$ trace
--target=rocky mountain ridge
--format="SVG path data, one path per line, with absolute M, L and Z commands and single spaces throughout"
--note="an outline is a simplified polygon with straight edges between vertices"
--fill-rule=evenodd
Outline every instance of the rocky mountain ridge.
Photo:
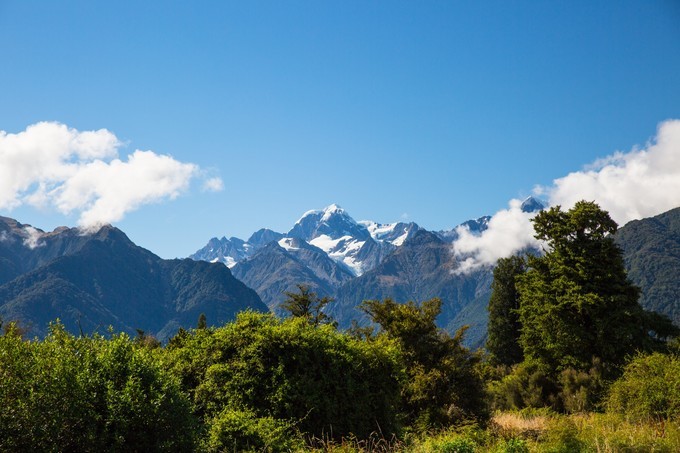
M 280 314 L 279 304 L 284 300 L 286 291 L 296 291 L 296 284 L 306 284 L 319 295 L 334 297 L 335 301 L 328 305 L 328 311 L 338 322 L 341 327 L 348 327 L 352 320 L 367 321 L 356 307 L 365 299 L 378 299 L 390 297 L 398 301 L 423 300 L 439 296 L 443 301 L 443 309 L 438 321 L 441 327 L 453 332 L 465 323 L 471 325 L 467 337 L 470 344 L 478 344 L 486 333 L 486 303 L 490 294 L 491 269 L 482 269 L 469 275 L 455 275 L 453 271 L 458 265 L 450 244 L 458 237 L 457 229 L 462 226 L 474 234 L 480 234 L 487 228 L 490 215 L 470 220 L 453 229 L 434 232 L 426 231 L 415 223 L 398 222 L 385 224 L 369 221 L 356 221 L 340 206 L 333 204 L 324 209 L 305 212 L 286 235 L 269 231 L 270 242 L 266 245 L 236 238 L 218 240 L 214 238 L 202 249 L 195 253 L 192 258 L 223 262 L 232 269 L 234 275 L 257 292 L 271 310 Z M 521 207 L 527 212 L 538 210 L 544 205 L 529 196 Z M 235 249 L 246 253 L 225 255 Z
M 268 310 L 255 292 L 233 277 L 227 267 L 188 259 L 164 260 L 131 242 L 121 230 L 108 225 L 90 233 L 76 228 L 59 228 L 51 232 L 45 232 L 2 216 L 0 220 L 0 319 L 19 322 L 29 335 L 44 335 L 49 322 L 58 318 L 74 333 L 106 332 L 107 326 L 134 334 L 138 329 L 164 340 L 175 334 L 180 327 L 193 327 L 201 313 L 205 314 L 209 324 L 220 324 L 233 318 L 237 312 L 247 308 L 262 311 Z

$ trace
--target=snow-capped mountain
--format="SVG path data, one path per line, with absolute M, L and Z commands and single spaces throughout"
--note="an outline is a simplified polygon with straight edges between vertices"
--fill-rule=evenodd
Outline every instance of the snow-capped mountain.
M 342 208 L 335 203 L 321 210 L 314 210 L 304 213 L 286 235 L 267 229 L 262 229 L 254 233 L 247 241 L 234 237 L 211 238 L 207 245 L 189 257 L 195 260 L 221 262 L 233 269 L 237 263 L 253 258 L 264 247 L 272 242 L 278 242 L 280 247 L 286 249 L 290 239 L 295 239 L 298 245 L 301 241 L 321 250 L 330 258 L 348 271 L 352 276 L 358 276 L 378 265 L 392 251 L 421 228 L 416 223 L 400 223 L 382 224 L 372 221 L 357 222 Z
M 322 210 L 309 211 L 300 218 L 286 236 L 304 240 L 324 251 L 331 259 L 344 266 L 354 275 L 358 276 L 378 265 L 381 261 L 408 237 L 411 232 L 416 231 L 419 227 L 414 224 L 380 224 L 370 221 L 357 222 L 342 208 L 335 203 Z
M 464 323 L 472 326 L 467 340 L 477 345 L 484 336 L 485 308 L 490 289 L 491 271 L 487 268 L 469 277 L 451 273 L 458 261 L 452 251 L 451 243 L 458 237 L 457 228 L 436 232 L 426 231 L 413 222 L 380 223 L 368 220 L 356 221 L 340 206 L 334 204 L 325 208 L 304 213 L 288 232 L 284 234 L 264 229 L 254 233 L 246 242 L 236 238 L 213 239 L 191 258 L 211 261 L 220 261 L 230 266 L 234 276 L 255 290 L 269 308 L 277 313 L 286 292 L 296 292 L 296 284 L 304 284 L 321 296 L 335 297 L 336 301 L 329 308 L 329 313 L 345 328 L 357 315 L 356 306 L 361 300 L 391 297 L 401 301 L 412 300 L 420 301 L 435 296 L 442 297 L 445 309 L 440 318 L 441 326 L 454 333 Z M 474 234 L 482 234 L 488 227 L 490 216 L 484 216 L 460 224 Z M 522 203 L 522 209 L 530 213 L 544 206 L 537 200 L 529 198 Z
M 361 225 L 357 222 L 342 208 L 336 204 L 332 204 L 322 210 L 314 210 L 306 212 L 295 224 L 292 229 L 288 232 L 287 236 L 299 238 L 309 241 L 325 235 L 332 240 L 336 240 L 345 237 L 351 237 L 357 240 L 364 241 L 372 237 L 365 226 Z
M 219 239 L 215 237 L 209 240 L 208 244 L 193 254 L 189 258 L 196 260 L 214 262 L 221 262 L 231 269 L 238 263 L 251 257 L 260 249 L 271 242 L 276 241 L 284 237 L 283 234 L 267 229 L 263 228 L 252 234 L 247 241 L 234 237 L 229 238 L 223 237 Z
M 365 221 L 359 221 L 360 224 L 367 228 L 372 238 L 377 241 L 382 242 L 387 242 L 397 247 L 403 245 L 404 241 L 421 228 L 413 222 L 407 223 L 400 222 L 387 224 L 382 224 L 371 221 L 363 220 Z

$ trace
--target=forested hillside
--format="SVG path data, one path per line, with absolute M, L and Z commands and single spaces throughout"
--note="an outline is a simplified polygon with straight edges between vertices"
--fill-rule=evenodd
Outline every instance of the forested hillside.
M 85 233 L 77 229 L 62 228 L 50 233 L 45 233 L 7 218 L 0 218 L 0 317 L 18 322 L 29 335 L 45 335 L 49 322 L 59 318 L 69 331 L 75 333 L 105 332 L 110 325 L 116 330 L 133 334 L 139 329 L 164 340 L 175 334 L 179 328 L 194 326 L 202 312 L 213 326 L 235 319 L 236 313 L 245 309 L 268 311 L 257 294 L 232 276 L 228 268 L 222 265 L 188 260 L 164 260 L 131 242 L 123 232 L 114 227 L 106 226 L 93 233 Z
M 616 235 L 617 244 L 622 248 L 627 271 L 630 278 L 642 290 L 640 300 L 641 305 L 647 309 L 664 314 L 670 317 L 676 325 L 680 325 L 680 207 L 660 215 L 650 218 L 630 222 L 621 228 Z

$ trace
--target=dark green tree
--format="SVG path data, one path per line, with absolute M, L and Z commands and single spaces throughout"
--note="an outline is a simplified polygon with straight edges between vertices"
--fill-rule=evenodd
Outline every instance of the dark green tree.
M 404 355 L 407 379 L 402 389 L 402 413 L 408 423 L 424 430 L 434 427 L 460 423 L 468 420 L 485 418 L 487 414 L 482 381 L 477 371 L 479 356 L 472 353 L 461 344 L 465 328 L 461 329 L 453 338 L 436 327 L 435 320 L 441 309 L 441 301 L 437 298 L 425 301 L 419 305 L 411 301 L 402 305 L 388 298 L 383 301 L 369 300 L 363 302 L 361 308 L 381 328 L 378 339 L 384 336 L 400 345 Z
M 519 343 L 520 329 L 521 325 L 519 319 L 519 296 L 516 286 L 516 279 L 526 271 L 526 263 L 523 257 L 512 256 L 499 260 L 493 274 L 492 292 L 488 307 L 489 316 L 488 331 L 488 338 L 485 346 L 491 357 L 492 363 L 506 365 L 511 365 L 519 363 L 523 360 L 522 348 Z
M 306 318 L 312 325 L 329 324 L 334 324 L 333 319 L 323 312 L 324 307 L 335 299 L 326 296 L 322 298 L 318 297 L 317 294 L 311 291 L 309 285 L 297 284 L 298 292 L 285 292 L 287 299 L 282 302 L 280 307 L 288 312 L 294 317 Z
M 197 329 L 203 329 L 207 328 L 207 319 L 205 313 L 201 313 L 199 316 L 197 323 Z
M 595 359 L 601 361 L 607 373 L 618 369 L 626 357 L 635 351 L 654 346 L 658 341 L 658 335 L 670 335 L 674 331 L 663 318 L 646 313 L 638 303 L 639 291 L 627 278 L 621 252 L 611 237 L 618 225 L 594 202 L 580 201 L 570 210 L 563 212 L 559 206 L 541 212 L 533 220 L 536 238 L 546 243 L 545 255 L 528 258 L 528 271 L 518 277 L 517 286 L 520 300 L 519 317 L 522 326 L 520 341 L 526 359 L 544 365 L 551 375 L 567 369 L 588 370 Z M 650 335 L 650 331 L 655 331 L 657 336 Z

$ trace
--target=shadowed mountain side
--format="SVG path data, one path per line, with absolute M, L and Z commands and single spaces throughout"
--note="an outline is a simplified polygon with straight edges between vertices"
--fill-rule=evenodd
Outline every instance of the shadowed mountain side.
M 442 301 L 442 312 L 437 321 L 438 325 L 453 333 L 464 324 L 457 322 L 457 316 L 471 304 L 479 305 L 480 309 L 467 310 L 471 315 L 460 318 L 472 326 L 465 339 L 467 344 L 478 345 L 486 332 L 486 307 L 489 298 L 492 275 L 491 270 L 483 270 L 467 275 L 457 275 L 453 273 L 457 264 L 452 252 L 451 245 L 443 241 L 433 233 L 421 229 L 373 270 L 352 280 L 341 287 L 336 294 L 336 301 L 328 306 L 328 313 L 340 322 L 340 327 L 348 327 L 351 319 L 356 319 L 361 323 L 367 323 L 367 318 L 357 307 L 364 299 L 379 299 L 390 298 L 401 303 L 412 300 L 420 302 L 438 296 Z
M 331 259 L 321 250 L 300 239 L 292 238 L 280 239 L 286 248 L 282 247 L 278 242 L 272 242 L 263 248 L 250 259 L 236 265 L 232 270 L 234 276 L 256 291 L 268 307 L 277 314 L 282 314 L 278 307 L 285 298 L 284 291 L 297 292 L 296 284 L 304 284 L 321 297 L 334 294 L 336 287 L 350 280 L 353 276 L 342 266 Z
M 645 309 L 668 315 L 674 323 L 680 326 L 680 207 L 672 210 L 654 217 L 630 222 L 618 230 L 616 234 L 616 242 L 622 248 L 626 267 L 630 280 L 642 290 L 640 302 Z
M 107 225 L 94 234 L 78 235 L 79 247 L 61 247 L 67 253 L 0 286 L 0 316 L 6 320 L 16 320 L 29 329 L 29 335 L 44 335 L 48 322 L 59 317 L 70 331 L 88 333 L 98 329 L 102 333 L 110 324 L 116 330 L 134 334 L 136 329 L 140 329 L 163 340 L 174 334 L 179 327 L 194 327 L 200 313 L 205 313 L 210 324 L 219 324 L 231 320 L 236 312 L 248 308 L 265 311 L 266 307 L 255 293 L 233 277 L 226 266 L 188 260 L 163 260 L 152 253 L 132 243 L 122 231 Z M 47 256 L 69 240 L 56 233 L 54 237 L 43 236 L 44 245 L 25 251 L 36 263 L 48 258 L 34 258 L 47 251 Z M 62 230 L 69 236 L 73 230 Z

